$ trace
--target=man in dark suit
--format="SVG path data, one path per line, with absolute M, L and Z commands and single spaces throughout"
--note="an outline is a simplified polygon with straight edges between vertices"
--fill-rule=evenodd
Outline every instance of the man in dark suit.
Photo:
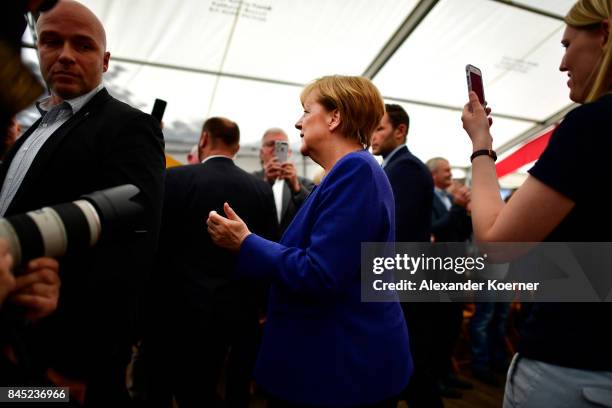
M 433 184 L 431 175 L 425 164 L 410 152 L 406 145 L 406 140 L 409 128 L 409 116 L 399 104 L 385 104 L 386 112 L 372 138 L 372 152 L 384 158 L 382 165 L 392 187 L 395 201 L 396 242 L 430 242 L 433 192 Z M 432 357 L 435 351 L 431 346 L 433 341 L 432 312 L 436 310 L 431 304 L 406 302 L 401 304 L 409 331 L 411 351 L 414 363 L 414 371 L 405 394 L 406 399 L 411 407 L 442 407 L 442 402 L 438 392 L 436 379 L 431 369 Z
M 185 406 L 215 407 L 216 387 L 229 346 L 231 350 L 229 365 L 230 377 L 226 383 L 226 401 L 228 406 L 248 406 L 248 387 L 256 353 L 249 352 L 245 347 L 257 347 L 251 340 L 257 332 L 260 284 L 234 278 L 233 272 L 237 254 L 219 248 L 212 243 L 205 224 L 210 211 L 222 212 L 224 201 L 240 209 L 241 213 L 254 229 L 270 239 L 278 239 L 271 186 L 234 165 L 233 158 L 239 148 L 239 130 L 236 124 L 224 118 L 210 118 L 204 124 L 199 143 L 199 155 L 204 161 L 200 164 L 170 168 L 167 173 L 159 259 L 155 274 L 154 319 L 150 338 L 158 384 L 151 389 L 158 393 L 166 387 L 166 395 L 152 396 L 153 401 L 169 401 L 169 394 L 173 392 L 180 407 Z M 250 356 L 251 361 L 245 361 L 241 355 Z
M 281 128 L 271 128 L 264 133 L 260 150 L 260 158 L 262 166 L 262 170 L 253 173 L 256 177 L 267 181 L 273 188 L 275 207 L 277 214 L 277 219 L 282 233 L 286 230 L 301 206 L 314 186 L 314 184 L 311 180 L 298 176 L 294 164 L 288 161 L 283 163 L 279 162 L 275 154 L 275 141 L 282 141 L 288 142 L 288 136 Z M 288 157 L 291 157 L 292 150 L 288 149 Z
M 86 406 L 125 406 L 129 399 L 125 386 L 125 369 L 130 357 L 138 296 L 142 289 L 156 244 L 160 218 L 164 167 L 163 138 L 159 125 L 153 118 L 111 97 L 102 85 L 102 75 L 108 68 L 110 55 L 107 51 L 104 29 L 95 15 L 80 3 L 62 0 L 54 9 L 41 15 L 37 23 L 38 47 L 41 70 L 51 94 L 37 104 L 42 116 L 16 143 L 9 152 L 0 170 L 0 215 L 14 215 L 49 205 L 75 200 L 86 193 L 128 183 L 136 185 L 141 190 L 140 199 L 145 211 L 133 233 L 102 242 L 96 248 L 59 261 L 62 286 L 57 312 L 33 327 L 26 337 L 32 344 L 33 361 L 58 385 L 71 385 L 72 399 L 84 400 Z
M 430 159 L 427 163 L 435 186 L 434 193 L 432 220 L 432 233 L 436 242 L 462 242 L 466 240 L 470 237 L 472 230 L 471 218 L 469 216 L 467 210 L 470 197 L 468 188 L 464 186 L 460 186 L 453 191 L 453 195 L 446 191 L 453 185 L 452 174 L 449 162 L 445 159 L 440 157 Z
M 429 242 L 431 231 L 431 217 L 433 194 L 433 184 L 431 176 L 427 168 L 423 162 L 411 153 L 406 145 L 406 140 L 409 128 L 409 116 L 400 105 L 386 104 L 386 112 L 372 139 L 372 152 L 376 155 L 382 155 L 383 159 L 382 166 L 388 177 L 394 193 L 396 213 L 396 242 Z

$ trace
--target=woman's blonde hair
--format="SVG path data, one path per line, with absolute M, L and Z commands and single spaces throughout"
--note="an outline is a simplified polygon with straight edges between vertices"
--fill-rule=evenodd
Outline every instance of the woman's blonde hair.
M 335 75 L 320 78 L 305 87 L 302 92 L 300 97 L 302 104 L 311 93 L 316 92 L 316 101 L 329 111 L 338 110 L 340 118 L 339 132 L 349 138 L 357 140 L 365 149 L 370 146 L 372 134 L 379 125 L 385 111 L 384 103 L 380 93 L 370 80 L 364 77 Z
M 602 22 L 607 19 L 610 24 L 612 21 L 612 0 L 579 0 L 569 11 L 564 20 L 566 24 L 578 29 L 601 29 Z M 597 99 L 601 96 L 612 91 L 612 40 L 609 31 L 607 41 L 603 54 L 602 61 L 597 73 L 592 87 L 586 99 L 586 102 L 591 102 Z

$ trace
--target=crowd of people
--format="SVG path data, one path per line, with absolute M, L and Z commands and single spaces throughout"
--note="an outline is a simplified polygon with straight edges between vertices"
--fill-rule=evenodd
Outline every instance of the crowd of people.
M 566 16 L 562 43 L 566 50 L 559 69 L 569 75 L 570 98 L 581 105 L 563 120 L 524 184 L 505 202 L 501 199 L 494 161 L 491 112 L 472 91 L 461 118 L 472 145 L 472 188 L 453 182 L 450 162 L 439 156 L 424 163 L 407 149 L 410 117 L 400 105 L 386 104 L 371 80 L 355 76 L 324 76 L 306 86 L 299 97 L 304 111 L 295 124 L 301 139 L 300 152 L 322 166 L 325 175 L 317 184 L 299 175 L 292 161 L 277 158 L 274 145 L 289 140 L 284 130 L 270 127 L 261 137 L 261 170 L 251 174 L 238 167 L 233 160 L 240 147 L 240 125 L 225 117 L 207 117 L 187 165 L 165 169 L 162 125 L 149 115 L 111 97 L 102 83 L 110 61 L 103 24 L 88 8 L 73 0 L 20 1 L 16 13 L 7 13 L 0 43 L 1 55 L 17 55 L 24 11 L 41 12 L 36 28 L 41 71 L 50 94 L 35 103 L 42 117 L 20 136 L 14 120 L 15 106 L 2 102 L 2 163 L 0 167 L 0 217 L 10 216 L 77 199 L 84 194 L 128 183 L 139 188 L 143 212 L 134 229 L 57 260 L 45 256 L 14 265 L 14 248 L 0 236 L 0 386 L 69 386 L 71 406 L 248 407 L 254 381 L 270 407 L 395 407 L 401 399 L 411 408 L 444 406 L 443 397 L 457 397 L 472 385 L 455 376 L 453 356 L 464 322 L 465 304 L 401 302 L 393 295 L 385 302 L 364 302 L 361 297 L 361 245 L 365 242 L 477 242 L 607 241 L 606 201 L 593 193 L 605 182 L 605 160 L 591 159 L 592 148 L 607 152 L 607 131 L 612 125 L 612 50 L 610 32 L 612 0 L 579 0 Z M 534 303 L 524 323 L 517 352 L 510 361 L 503 348 L 510 304 L 476 303 L 471 327 L 473 376 L 493 386 L 497 384 L 493 369 L 507 370 L 503 407 L 577 407 L 612 406 L 612 353 L 611 304 Z

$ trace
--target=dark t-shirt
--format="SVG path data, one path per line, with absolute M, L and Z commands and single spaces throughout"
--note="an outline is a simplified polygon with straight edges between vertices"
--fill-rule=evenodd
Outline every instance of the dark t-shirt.
M 551 232 L 545 241 L 558 242 L 612 242 L 612 207 L 609 199 L 602 194 L 609 189 L 612 170 L 609 163 L 612 152 L 612 95 L 605 95 L 595 102 L 583 105 L 570 112 L 552 136 L 548 146 L 530 172 L 532 176 L 572 200 L 576 205 L 565 219 Z M 612 303 L 540 303 L 533 305 L 533 310 L 524 327 L 519 352 L 526 357 L 562 366 L 584 369 L 612 371 Z M 600 273 L 612 273 L 603 269 Z

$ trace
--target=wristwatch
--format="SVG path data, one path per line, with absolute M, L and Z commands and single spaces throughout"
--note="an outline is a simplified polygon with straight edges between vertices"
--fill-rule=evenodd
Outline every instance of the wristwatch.
M 492 158 L 494 162 L 497 160 L 497 156 L 496 152 L 490 149 L 482 149 L 480 150 L 474 151 L 470 157 L 470 161 L 472 162 L 475 158 L 482 155 L 486 155 Z

